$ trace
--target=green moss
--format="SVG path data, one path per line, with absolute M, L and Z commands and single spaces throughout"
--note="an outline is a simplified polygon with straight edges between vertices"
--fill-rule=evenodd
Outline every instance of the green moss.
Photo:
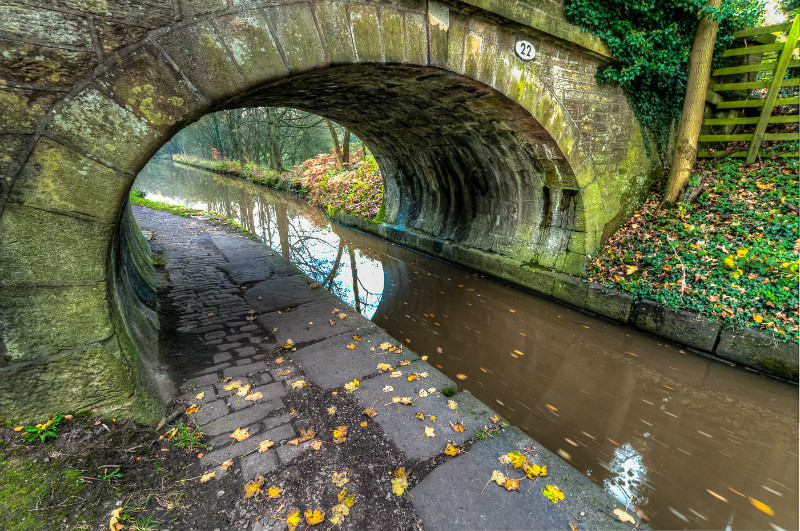
M 85 487 L 80 478 L 80 471 L 66 468 L 59 459 L 53 459 L 49 463 L 45 463 L 17 458 L 10 452 L 4 452 L 0 447 L 0 528 L 31 531 L 48 528 L 68 516 L 69 512 L 74 510 L 69 504 L 63 503 L 81 494 Z M 50 507 L 46 511 L 31 512 L 34 508 Z
M 796 379 L 798 374 L 798 367 L 782 359 L 770 358 L 753 359 L 753 365 L 769 373 Z

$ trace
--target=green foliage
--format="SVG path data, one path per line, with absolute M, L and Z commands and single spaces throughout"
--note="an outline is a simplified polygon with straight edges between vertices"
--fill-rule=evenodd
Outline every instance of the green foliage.
M 203 436 L 203 432 L 178 422 L 175 427 L 174 432 L 170 431 L 170 439 L 173 443 L 174 446 L 184 448 L 191 451 L 197 449 L 206 448 L 206 445 L 200 442 Z
M 733 32 L 739 29 L 758 26 L 764 10 L 764 0 L 724 0 L 720 9 L 710 8 L 704 0 L 608 0 L 600 2 L 592 0 L 571 0 L 565 7 L 566 13 L 573 23 L 605 41 L 618 61 L 600 69 L 597 74 L 598 81 L 607 83 L 616 82 L 623 88 L 634 112 L 645 130 L 650 133 L 663 166 L 668 160 L 669 140 L 673 125 L 680 116 L 686 89 L 689 57 L 700 16 L 711 16 L 720 23 L 715 48 L 715 61 L 719 60 L 723 51 L 733 43 Z
M 63 419 L 65 415 L 58 415 L 58 416 L 44 423 L 33 426 L 23 426 L 16 429 L 20 432 L 20 436 L 30 442 L 44 442 L 50 438 L 54 439 L 58 438 L 58 429 L 59 424 Z
M 454 396 L 456 390 L 452 387 L 448 387 L 441 390 L 441 394 L 446 397 L 450 398 L 450 397 Z
M 124 477 L 122 471 L 121 473 L 119 468 L 116 468 L 110 472 L 108 468 L 106 468 L 100 473 L 99 473 L 97 477 L 102 480 L 111 480 Z

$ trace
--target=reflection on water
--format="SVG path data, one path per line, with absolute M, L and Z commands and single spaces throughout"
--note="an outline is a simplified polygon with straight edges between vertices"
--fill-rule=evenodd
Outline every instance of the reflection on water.
M 626 504 L 630 500 L 656 528 L 751 529 L 798 529 L 798 413 L 797 388 L 708 360 L 624 326 L 596 319 L 497 282 L 333 224 L 320 213 L 292 197 L 252 185 L 159 161 L 145 167 L 134 186 L 148 193 L 148 197 L 218 212 L 237 220 L 327 288 L 429 361 L 546 447 L 559 454 Z

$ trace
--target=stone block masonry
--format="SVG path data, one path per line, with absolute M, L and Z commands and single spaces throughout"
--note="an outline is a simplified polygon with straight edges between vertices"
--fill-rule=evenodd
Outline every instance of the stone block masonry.
M 383 470 L 384 462 L 364 463 L 364 455 L 374 455 L 368 446 L 383 444 L 398 461 L 413 464 L 427 463 L 421 481 L 414 481 L 405 508 L 427 529 L 451 529 L 453 521 L 466 528 L 492 527 L 562 529 L 566 512 L 543 497 L 540 492 L 510 493 L 495 484 L 481 494 L 502 453 L 536 447 L 535 462 L 548 467 L 547 481 L 563 488 L 571 510 L 581 514 L 582 529 L 622 529 L 625 525 L 608 516 L 619 503 L 569 465 L 518 430 L 509 427 L 488 444 L 475 444 L 468 454 L 446 459 L 443 453 L 450 440 L 459 445 L 469 444 L 475 432 L 491 422 L 496 413 L 467 392 L 447 398 L 437 391 L 458 385 L 409 350 L 398 354 L 379 348 L 385 342 L 396 344 L 395 340 L 323 289 L 313 289 L 309 279 L 259 242 L 217 229 L 207 222 L 136 208 L 139 224 L 154 234 L 153 243 L 161 252 L 171 284 L 166 299 L 182 328 L 173 339 L 178 370 L 176 375 L 182 381 L 179 411 L 194 403 L 200 408 L 188 417 L 205 435 L 208 446 L 199 457 L 205 472 L 214 472 L 216 480 L 233 474 L 239 488 L 254 477 L 265 476 L 264 489 L 277 484 L 286 490 L 280 503 L 291 505 L 301 500 L 318 500 L 336 466 L 349 472 L 348 492 L 358 493 L 350 518 L 357 517 L 369 507 L 382 507 L 403 500 L 390 493 L 391 470 Z M 342 454 L 342 447 L 332 445 L 320 424 L 320 416 L 338 425 L 336 413 L 329 413 L 326 401 L 337 395 L 345 396 L 357 419 L 369 422 L 349 422 L 350 438 L 357 440 L 356 430 L 372 430 L 357 449 L 360 464 L 348 458 L 324 473 L 322 481 L 297 476 L 302 469 L 307 474 Z M 220 361 L 218 340 L 224 335 L 240 340 L 271 337 Z M 239 271 L 238 265 L 255 260 L 268 265 L 260 275 L 251 270 L 247 286 L 240 285 L 222 271 Z M 331 451 L 320 464 L 318 456 L 327 450 L 314 448 L 310 440 L 296 445 L 287 443 L 309 429 L 319 432 L 315 438 Z M 220 292 L 241 300 L 243 307 L 230 312 L 211 307 Z M 419 379 L 393 378 L 377 369 L 379 362 L 419 375 Z M 225 387 L 234 381 L 263 396 L 252 401 Z M 263 294 L 279 292 L 285 304 L 282 313 L 270 312 L 273 303 Z M 394 511 L 381 525 L 388 529 L 403 527 Z M 391 396 L 413 397 L 414 407 L 392 403 Z M 383 480 L 388 497 L 374 487 L 364 491 L 358 484 L 370 485 Z M 237 429 L 247 429 L 249 436 L 239 442 L 229 437 Z M 293 336 L 297 348 L 291 352 L 279 346 Z M 360 385 L 348 394 L 343 384 L 359 379 Z M 369 419 L 360 412 L 373 407 L 378 415 Z M 328 325 L 332 310 L 336 308 L 337 327 Z M 421 408 L 430 419 L 422 423 L 415 414 Z M 277 266 L 285 273 L 277 278 L 269 273 Z M 237 320 L 253 313 L 260 316 L 255 321 Z M 425 426 L 434 428 L 435 437 L 423 435 Z M 460 423 L 466 428 L 460 432 L 451 430 L 451 424 Z M 309 384 L 304 387 L 291 386 L 300 379 Z M 270 449 L 261 452 L 264 441 L 271 441 Z M 251 530 L 261 529 L 262 522 L 255 521 Z M 298 334 L 287 338 L 285 330 L 293 330 Z

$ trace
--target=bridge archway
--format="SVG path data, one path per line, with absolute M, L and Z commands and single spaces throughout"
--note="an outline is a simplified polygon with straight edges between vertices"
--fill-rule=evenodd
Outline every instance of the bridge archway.
M 122 48 L 78 82 L 39 121 L 31 150 L 10 168 L 14 178 L 5 195 L 0 223 L 0 258 L 4 291 L 0 298 L 1 370 L 12 376 L 0 384 L 0 407 L 17 419 L 23 410 L 11 387 L 51 385 L 59 402 L 73 402 L 76 410 L 116 411 L 145 420 L 159 416 L 158 379 L 152 376 L 156 358 L 141 354 L 153 336 L 152 285 L 140 272 L 139 240 L 125 210 L 127 194 L 138 170 L 179 129 L 213 110 L 256 105 L 292 106 L 329 117 L 351 128 L 375 153 L 385 179 L 386 224 L 421 241 L 453 242 L 466 251 L 450 258 L 478 267 L 470 253 L 501 257 L 508 265 L 549 267 L 577 273 L 647 179 L 652 168 L 631 113 L 617 103 L 619 130 L 613 135 L 614 173 L 598 169 L 598 159 L 585 125 L 601 126 L 602 117 L 584 121 L 583 130 L 549 77 L 533 64 L 520 62 L 511 51 L 516 37 L 533 38 L 521 28 L 434 2 L 424 5 L 380 5 L 322 1 L 224 10 L 154 29 L 139 41 Z M 546 57 L 578 53 L 542 38 L 538 42 Z M 25 415 L 60 409 L 56 404 L 41 403 Z M 600 60 L 588 52 L 574 61 L 577 70 L 582 59 L 596 65 Z M 46 315 L 61 316 L 55 327 Z

